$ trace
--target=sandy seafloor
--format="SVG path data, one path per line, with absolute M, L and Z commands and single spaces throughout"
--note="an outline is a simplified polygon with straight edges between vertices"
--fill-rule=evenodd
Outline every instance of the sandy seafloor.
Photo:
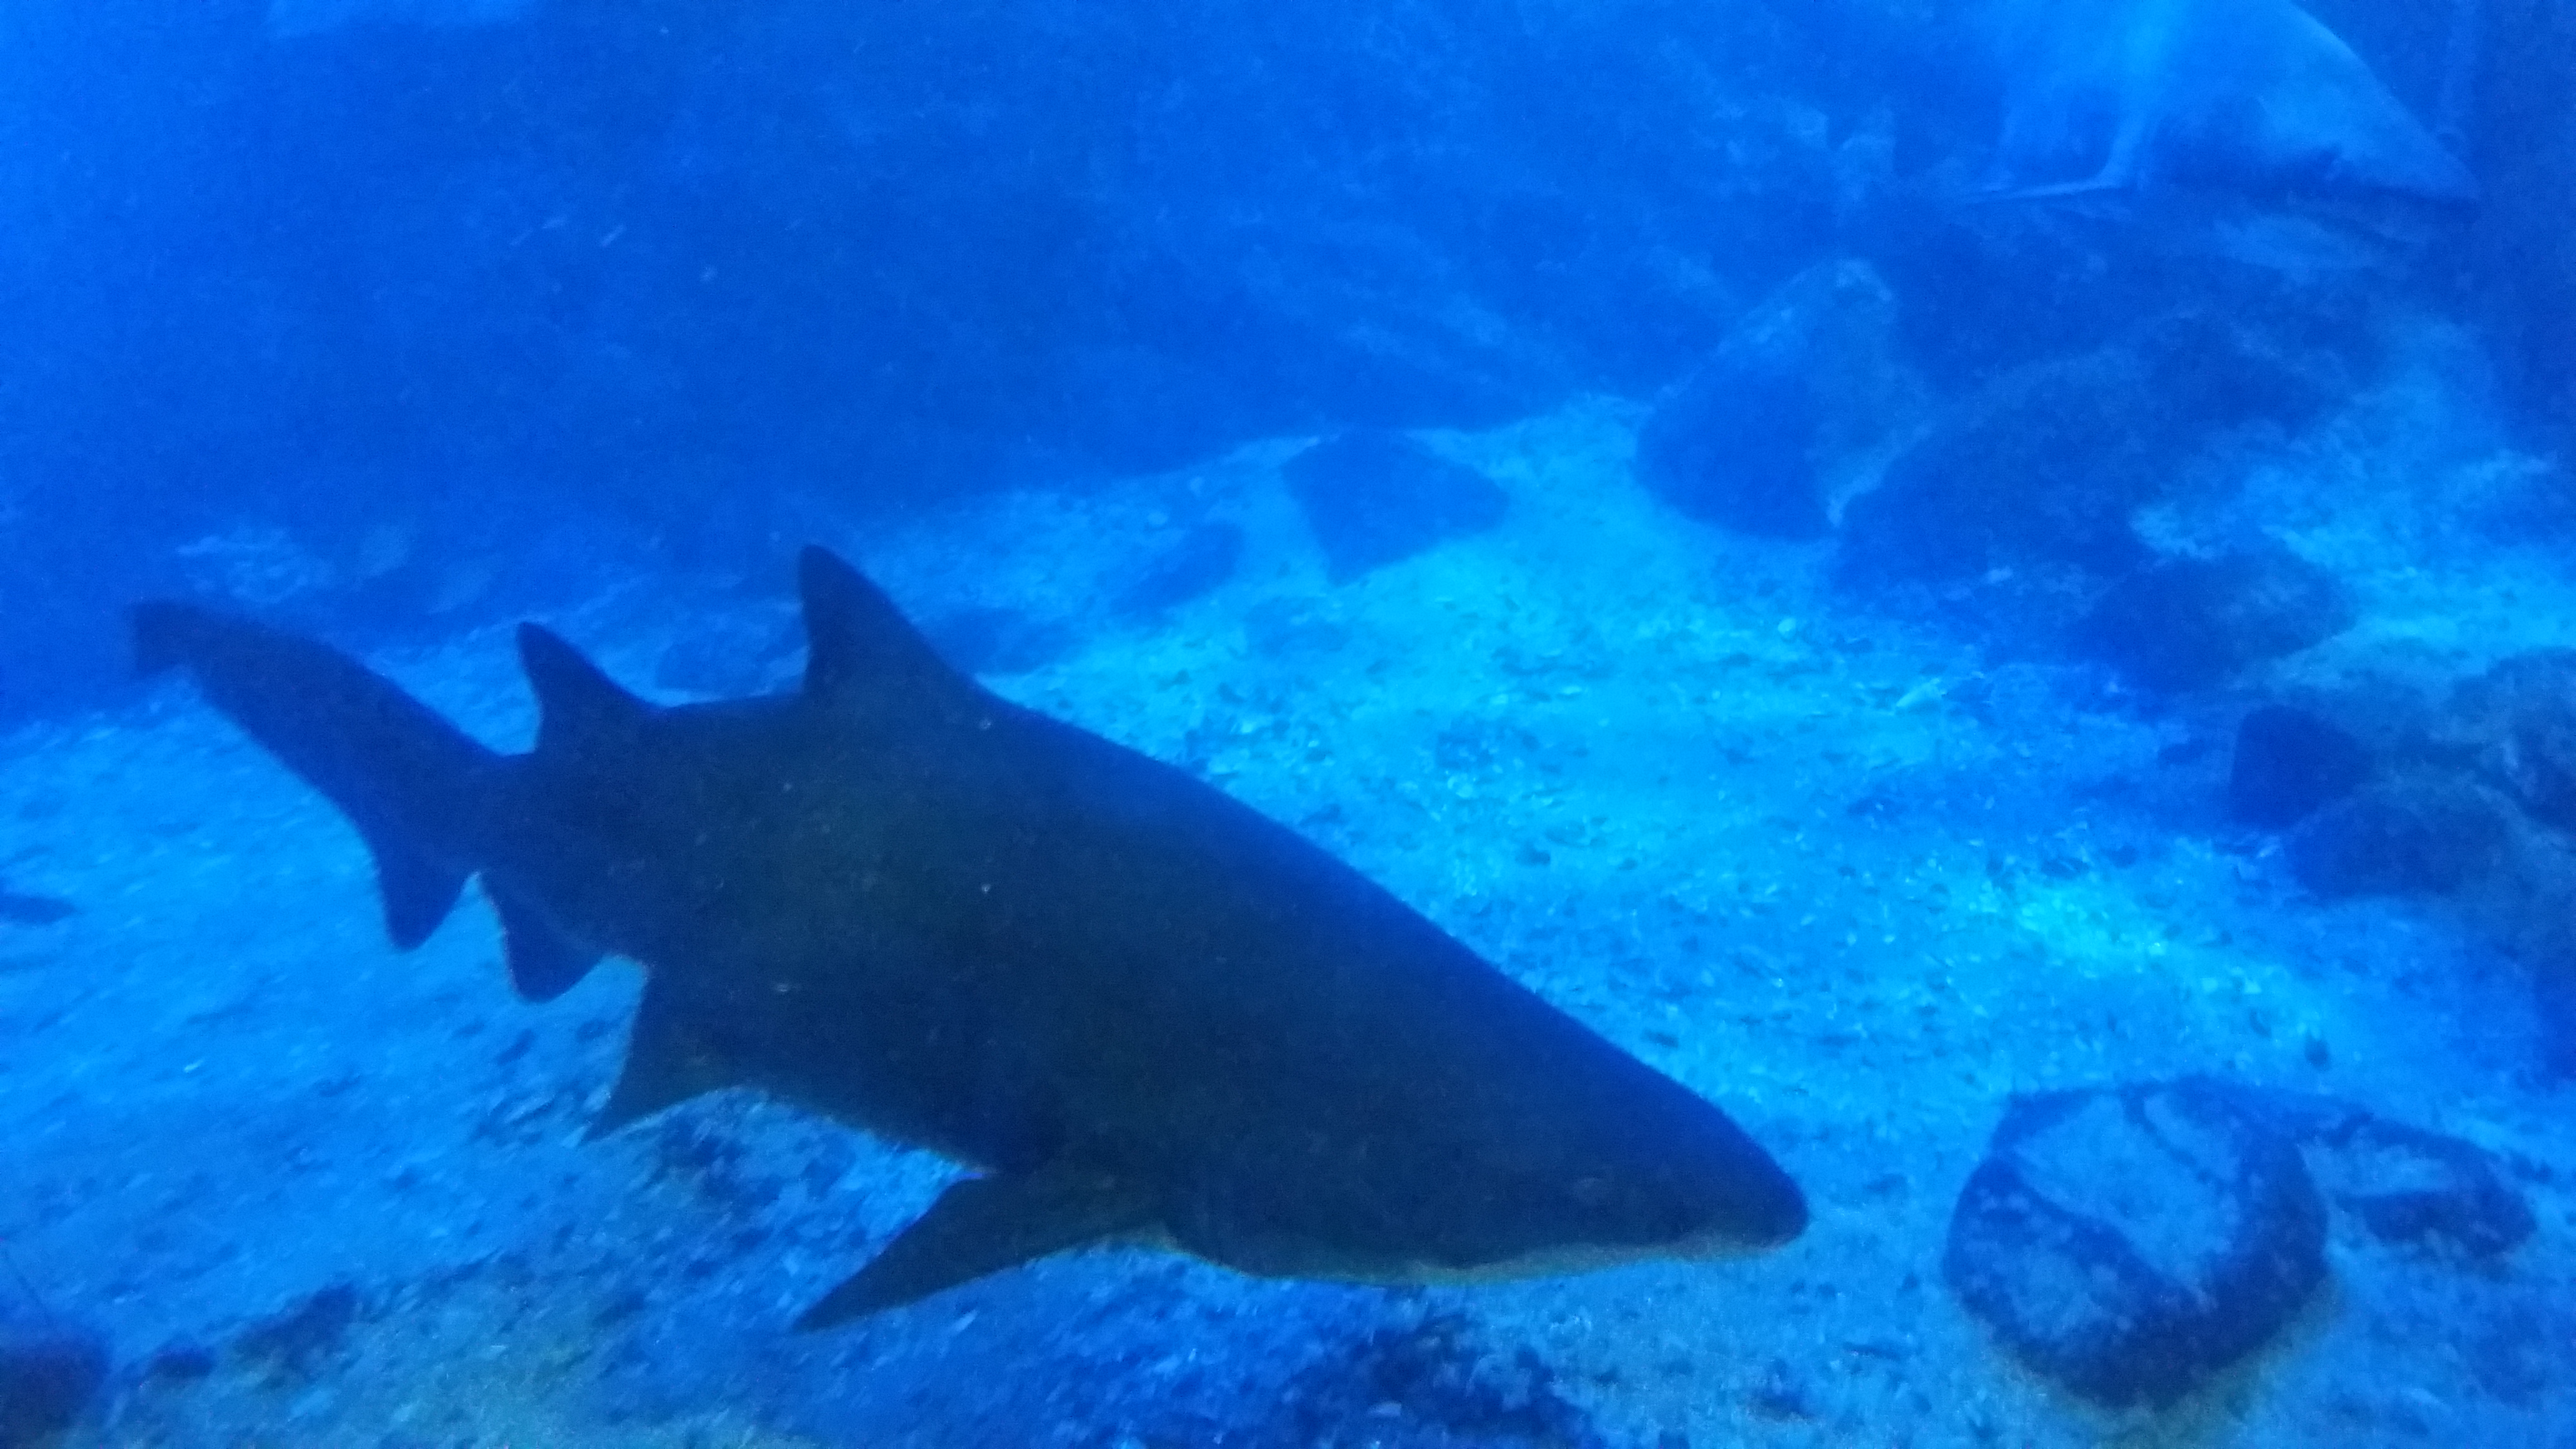
M 1488 434 L 1427 436 L 1513 494 L 1502 528 L 1332 588 L 1276 473 L 1294 439 L 1075 502 L 1034 494 L 837 538 L 923 617 L 972 604 L 1021 607 L 1075 632 L 1070 653 L 994 687 L 1204 775 L 1340 853 L 1553 1000 L 1723 1105 L 1784 1160 L 1813 1197 L 1814 1227 L 1786 1251 L 1734 1262 L 1637 1266 L 1570 1279 L 1411 1292 L 1253 1281 L 1166 1254 L 1064 1256 L 841 1331 L 800 1338 L 785 1324 L 936 1190 L 943 1164 L 733 1093 L 590 1145 L 578 1135 L 614 1074 L 637 973 L 613 966 L 548 1007 L 514 999 L 479 901 L 409 956 L 385 945 L 366 859 L 335 814 L 175 684 L 132 712 L 22 731 L 0 761 L 0 855 L 14 888 L 70 897 L 83 913 L 56 927 L 0 927 L 0 1129 L 9 1145 L 0 1234 L 53 1309 L 106 1330 L 122 1366 L 74 1446 L 590 1446 L 1375 1444 L 2552 1446 L 2576 1433 L 2576 1091 L 2542 1077 L 2525 974 L 2433 905 L 2307 899 L 2262 839 L 2224 826 L 2217 803 L 2238 699 L 2152 707 L 2060 662 L 2004 662 L 1833 589 L 1828 550 L 1734 540 L 1679 521 L 1630 478 L 1635 405 L 1601 400 Z M 2274 1350 L 2168 1415 L 2107 1416 L 2043 1385 L 1998 1354 L 1940 1281 L 1950 1206 L 2011 1093 L 2194 1073 L 2329 1093 L 2502 1154 L 2540 1227 L 2500 1268 L 2473 1270 L 2335 1235 L 2329 1287 Z M 2442 491 L 2520 464 L 2503 453 L 2401 447 L 2417 399 L 2402 379 L 2269 463 L 2290 540 L 2342 571 L 2367 603 L 2361 627 L 2286 669 L 2381 668 L 2441 683 L 2519 648 L 2564 641 L 2576 610 L 2562 561 L 2446 542 Z M 553 623 L 645 688 L 672 644 L 785 683 L 792 558 L 783 541 L 774 571 L 731 595 L 637 586 Z M 503 630 L 375 662 L 497 743 L 522 744 L 532 716 Z M 1241 523 L 1251 542 L 1231 583 L 1160 618 L 1115 619 L 1105 605 L 1144 554 L 1200 516 Z M 217 1356 L 204 1379 L 145 1371 L 154 1353 L 193 1343 Z

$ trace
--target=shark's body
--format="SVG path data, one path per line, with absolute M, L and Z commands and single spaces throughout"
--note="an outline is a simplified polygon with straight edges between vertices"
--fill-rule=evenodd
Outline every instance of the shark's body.
M 2430 206 L 2463 206 L 2477 200 L 2477 185 L 2465 167 L 2336 33 L 2290 0 L 1981 0 L 1971 28 L 1996 67 L 2003 115 L 1990 178 L 1997 195 L 2028 199 L 2169 185 L 2242 191 L 2267 199 L 2390 199 Z
M 1159 1241 L 1253 1274 L 1412 1281 L 1559 1270 L 1647 1255 L 1691 1255 L 1785 1243 L 1804 1227 L 1804 1200 L 1780 1168 L 1721 1112 L 1529 993 L 1345 864 L 1187 774 L 1002 700 L 946 667 L 873 585 L 826 553 L 809 549 L 801 577 L 812 655 L 803 689 L 773 697 L 659 709 L 626 694 L 552 634 L 524 628 L 521 649 L 544 713 L 533 753 L 493 754 L 356 662 L 325 647 L 186 605 L 143 605 L 135 621 L 143 666 L 188 668 L 214 703 L 347 812 L 374 850 L 396 943 L 422 940 L 477 874 L 500 912 L 522 994 L 557 995 L 604 955 L 630 957 L 649 972 L 626 1065 L 596 1130 L 605 1131 L 720 1085 L 754 1086 L 978 1169 L 803 1319 L 814 1327 L 906 1301 L 1021 1261 L 1096 1240 Z

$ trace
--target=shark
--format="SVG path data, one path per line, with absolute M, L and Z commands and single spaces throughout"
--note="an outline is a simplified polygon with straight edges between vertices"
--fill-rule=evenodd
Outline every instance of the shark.
M 523 624 L 516 644 L 540 713 L 533 749 L 512 755 L 486 746 L 347 653 L 218 608 L 159 600 L 131 612 L 138 667 L 190 675 L 204 698 L 344 813 L 372 855 L 390 940 L 406 950 L 429 938 L 476 880 L 497 914 L 511 983 L 531 1002 L 559 997 L 612 956 L 646 973 L 622 1067 L 589 1131 L 599 1137 L 716 1089 L 745 1087 L 959 1163 L 967 1172 L 796 1322 L 813 1330 L 890 1309 L 1058 1252 L 1099 1244 L 1158 1245 L 1259 1277 L 1399 1284 L 1471 1281 L 1773 1249 L 1801 1234 L 1809 1208 L 1789 1173 L 1721 1109 L 1550 1004 L 1334 855 L 1187 772 L 1005 699 L 948 665 L 878 586 L 828 550 L 807 548 L 798 568 L 808 659 L 798 686 L 772 695 L 660 706 L 625 689 L 553 631 Z
M 1993 66 L 2001 89 L 2001 120 L 1987 185 L 1992 196 L 2039 200 L 2180 184 L 2293 197 L 2397 200 L 2438 208 L 2473 206 L 2480 194 L 2474 177 L 2431 127 L 2415 116 L 2341 36 L 2291 0 L 1984 0 L 1969 13 L 1968 30 Z

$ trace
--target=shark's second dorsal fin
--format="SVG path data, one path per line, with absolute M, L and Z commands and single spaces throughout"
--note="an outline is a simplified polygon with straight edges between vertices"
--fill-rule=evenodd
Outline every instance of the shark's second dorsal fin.
M 871 707 L 890 701 L 920 702 L 923 698 L 972 688 L 971 683 L 946 663 L 882 590 L 847 562 L 819 546 L 806 546 L 799 558 L 799 583 L 810 654 L 803 689 L 807 699 L 823 704 Z
M 625 1063 L 606 1103 L 586 1131 L 586 1140 L 593 1140 L 708 1091 L 737 1084 L 743 1077 L 733 1061 L 700 1031 L 690 1003 L 667 979 L 657 976 L 648 980 L 633 1021 Z
M 524 670 L 539 701 L 541 715 L 536 748 L 539 754 L 585 751 L 596 741 L 624 737 L 653 711 L 653 706 L 622 687 L 563 638 L 533 623 L 519 626 L 518 643 Z

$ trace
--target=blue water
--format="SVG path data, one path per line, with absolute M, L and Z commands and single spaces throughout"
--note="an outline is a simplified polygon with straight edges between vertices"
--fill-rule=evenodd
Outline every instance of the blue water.
M 2541 0 L 1347 6 L 22 0 L 0 16 L 0 1446 L 2576 1445 L 2576 12 Z M 1582 1274 L 1394 1285 L 1249 1276 L 1141 1245 L 1048 1256 L 839 1329 L 789 1325 L 915 1217 L 958 1166 L 749 1091 L 725 1091 L 592 1142 L 642 973 L 607 968 L 544 1004 L 514 996 L 491 911 L 474 894 L 425 946 L 387 943 L 366 847 L 325 802 L 179 679 L 137 681 L 126 609 L 177 597 L 331 641 L 498 749 L 528 748 L 537 715 L 509 631 L 535 617 L 663 703 L 794 689 L 801 545 L 852 559 L 957 666 L 1004 697 L 1146 753 L 1282 821 L 1599 1034 L 1719 1106 L 1798 1180 L 1813 1211 L 1797 1241 L 1689 1261 L 1651 1255 Z M 2130 1258 L 1962 1270 L 1956 1225 L 2017 1162 L 2017 1199 L 2084 1217 L 2176 1283 L 2256 1237 L 2302 1266 L 2209 1320 L 2235 1332 L 2222 1361 L 2124 1399 L 2018 1343 L 1978 1281 L 2072 1339 Z M 2127 1381 L 2230 1331 L 2105 1355 Z M 2279 1229 L 2250 1188 L 2258 1165 L 2308 1207 Z M 2063 1110 L 2050 1158 L 1997 1126 Z

